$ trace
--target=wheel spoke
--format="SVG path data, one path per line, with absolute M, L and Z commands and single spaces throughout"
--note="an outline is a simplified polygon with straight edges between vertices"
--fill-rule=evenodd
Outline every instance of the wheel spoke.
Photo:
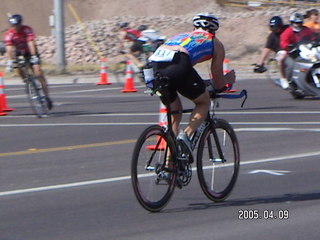
M 168 158 L 172 156 L 175 151 L 173 142 L 166 135 L 163 129 L 159 126 L 155 125 L 148 128 L 143 132 L 137 141 L 132 159 L 131 174 L 133 188 L 138 201 L 143 207 L 149 211 L 159 211 L 167 204 L 171 197 L 175 188 L 176 176 L 175 165 L 171 163 L 168 163 Z
M 220 201 L 225 199 L 230 193 L 236 181 L 239 165 L 239 153 L 237 140 L 234 132 L 231 126 L 225 120 L 217 120 L 215 129 L 208 127 L 204 132 L 199 142 L 197 157 L 197 168 L 199 181 L 203 191 L 208 198 L 214 201 Z

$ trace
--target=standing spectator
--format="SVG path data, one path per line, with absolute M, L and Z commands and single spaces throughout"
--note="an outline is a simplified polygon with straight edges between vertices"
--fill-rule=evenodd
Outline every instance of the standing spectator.
M 318 40 L 320 37 L 320 28 L 319 15 L 319 11 L 316 9 L 312 9 L 308 11 L 307 10 L 305 17 L 308 20 L 304 23 L 304 27 L 305 26 L 309 28 L 315 33 L 315 36 Z

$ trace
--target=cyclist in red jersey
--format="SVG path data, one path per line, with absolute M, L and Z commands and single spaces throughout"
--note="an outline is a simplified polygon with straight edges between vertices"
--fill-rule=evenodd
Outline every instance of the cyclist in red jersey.
M 4 41 L 6 48 L 7 65 L 6 69 L 9 73 L 13 71 L 13 65 L 15 60 L 17 56 L 24 56 L 30 64 L 35 75 L 40 81 L 46 97 L 48 108 L 50 110 L 52 109 L 53 105 L 52 101 L 49 96 L 48 86 L 45 78 L 40 66 L 40 58 L 37 49 L 35 41 L 35 35 L 31 27 L 22 24 L 23 19 L 21 15 L 17 14 L 11 16 L 8 20 L 12 27 L 6 32 L 4 37 Z M 19 68 L 18 71 L 19 75 L 23 78 L 23 73 Z
M 143 42 L 138 40 L 141 35 L 141 33 L 139 30 L 133 29 L 129 27 L 129 23 L 125 22 L 119 24 L 120 33 L 119 34 L 119 49 L 120 51 L 124 51 L 125 47 L 125 42 L 128 41 L 133 43 L 130 47 L 129 51 L 128 56 L 138 67 L 142 67 L 141 61 L 134 55 L 139 54 L 143 52 Z

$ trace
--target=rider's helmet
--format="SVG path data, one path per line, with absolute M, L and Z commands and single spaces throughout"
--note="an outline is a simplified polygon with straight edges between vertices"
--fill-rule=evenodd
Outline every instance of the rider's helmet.
M 304 16 L 302 14 L 298 13 L 294 13 L 290 16 L 289 21 L 292 23 L 303 23 Z
M 149 27 L 146 25 L 140 25 L 137 30 L 139 30 L 141 32 L 147 29 Z
M 118 25 L 122 30 L 122 28 L 126 28 L 130 25 L 129 24 L 128 22 L 121 22 L 123 23 L 119 23 Z
M 23 19 L 23 17 L 19 14 L 15 14 L 11 16 L 10 16 L 8 20 L 11 25 L 17 25 L 22 23 Z
M 195 28 L 201 28 L 210 32 L 211 33 L 213 33 L 218 30 L 219 26 L 219 21 L 217 17 L 210 13 L 200 13 L 196 15 L 195 15 L 193 19 L 193 24 Z
M 272 27 L 281 27 L 283 26 L 283 22 L 281 17 L 277 16 L 273 16 L 269 21 L 269 26 Z
M 293 13 L 290 17 L 289 22 L 290 20 L 291 26 L 294 32 L 300 32 L 302 30 L 303 26 L 302 27 L 304 16 L 302 14 L 298 13 Z M 293 25 L 294 23 L 299 24 L 297 25 Z

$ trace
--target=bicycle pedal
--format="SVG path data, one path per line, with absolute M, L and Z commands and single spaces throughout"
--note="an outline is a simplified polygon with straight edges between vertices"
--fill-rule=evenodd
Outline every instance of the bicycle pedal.
M 178 178 L 176 182 L 176 186 L 180 189 L 182 189 L 183 185 L 183 184 L 179 178 Z
M 177 160 L 180 161 L 184 162 L 188 161 L 188 158 L 184 156 L 180 156 L 182 157 L 178 157 Z

